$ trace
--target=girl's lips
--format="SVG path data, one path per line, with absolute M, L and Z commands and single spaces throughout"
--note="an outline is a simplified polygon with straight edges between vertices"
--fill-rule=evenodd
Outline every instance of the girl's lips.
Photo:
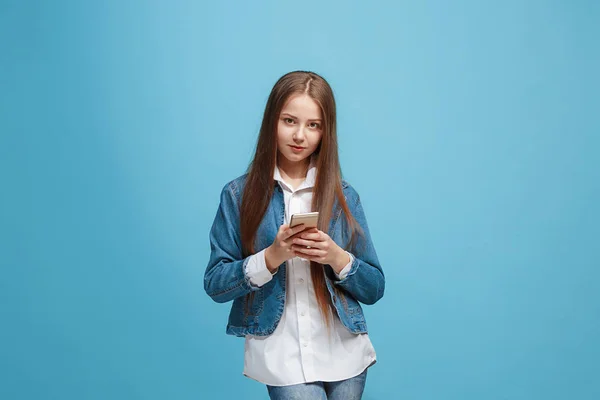
M 290 146 L 294 152 L 300 152 L 305 149 L 303 147 L 291 146 L 290 144 Z

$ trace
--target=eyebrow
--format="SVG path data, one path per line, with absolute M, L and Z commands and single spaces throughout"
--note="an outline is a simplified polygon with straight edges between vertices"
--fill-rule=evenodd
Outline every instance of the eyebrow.
M 280 115 L 287 115 L 295 119 L 299 119 L 297 117 L 289 113 L 285 112 Z M 322 120 L 318 118 L 316 119 L 309 119 L 309 121 L 317 121 L 322 122 Z

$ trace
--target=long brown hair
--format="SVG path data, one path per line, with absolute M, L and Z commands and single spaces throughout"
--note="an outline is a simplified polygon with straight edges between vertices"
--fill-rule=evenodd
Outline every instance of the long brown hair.
M 241 239 L 245 256 L 253 254 L 257 230 L 263 218 L 273 194 L 274 186 L 273 174 L 277 161 L 277 128 L 281 110 L 293 94 L 307 94 L 319 105 L 323 116 L 323 132 L 320 143 L 315 151 L 317 171 L 315 186 L 313 190 L 312 210 L 319 212 L 318 229 L 327 233 L 332 216 L 333 208 L 336 199 L 344 214 L 351 231 L 351 244 L 354 240 L 354 236 L 360 229 L 350 212 L 342 190 L 342 175 L 339 161 L 336 125 L 336 107 L 333 92 L 329 84 L 320 76 L 313 72 L 295 71 L 282 76 L 274 86 L 267 101 L 260 130 L 254 157 L 249 166 L 240 211 Z M 331 313 L 331 300 L 326 285 L 323 265 L 311 261 L 311 275 L 320 311 L 328 326 Z M 251 293 L 247 299 L 249 304 L 253 298 Z

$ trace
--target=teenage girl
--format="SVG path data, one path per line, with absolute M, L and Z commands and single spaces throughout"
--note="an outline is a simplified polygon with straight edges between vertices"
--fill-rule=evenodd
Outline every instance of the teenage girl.
M 211 253 L 204 280 L 205 291 L 218 303 L 233 301 L 226 333 L 245 338 L 244 375 L 266 385 L 271 399 L 360 399 L 364 390 L 368 368 L 376 362 L 376 354 L 369 337 L 361 304 L 374 304 L 384 295 L 385 280 L 371 238 L 359 195 L 341 176 L 337 142 L 335 101 L 331 87 L 322 77 L 312 72 L 296 71 L 282 76 L 273 88 L 267 101 L 254 157 L 246 174 L 226 184 L 221 193 L 220 202 L 210 233 Z M 319 211 L 317 228 L 289 225 L 292 214 Z

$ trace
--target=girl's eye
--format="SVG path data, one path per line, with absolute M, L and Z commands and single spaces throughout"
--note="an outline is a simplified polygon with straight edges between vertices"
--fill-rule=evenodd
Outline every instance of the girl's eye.
M 320 128 L 320 124 L 319 124 L 315 122 L 314 122 L 310 124 L 310 127 L 314 129 L 318 129 Z
M 289 124 L 293 124 L 294 120 L 290 118 L 285 118 L 284 121 L 285 122 Z

